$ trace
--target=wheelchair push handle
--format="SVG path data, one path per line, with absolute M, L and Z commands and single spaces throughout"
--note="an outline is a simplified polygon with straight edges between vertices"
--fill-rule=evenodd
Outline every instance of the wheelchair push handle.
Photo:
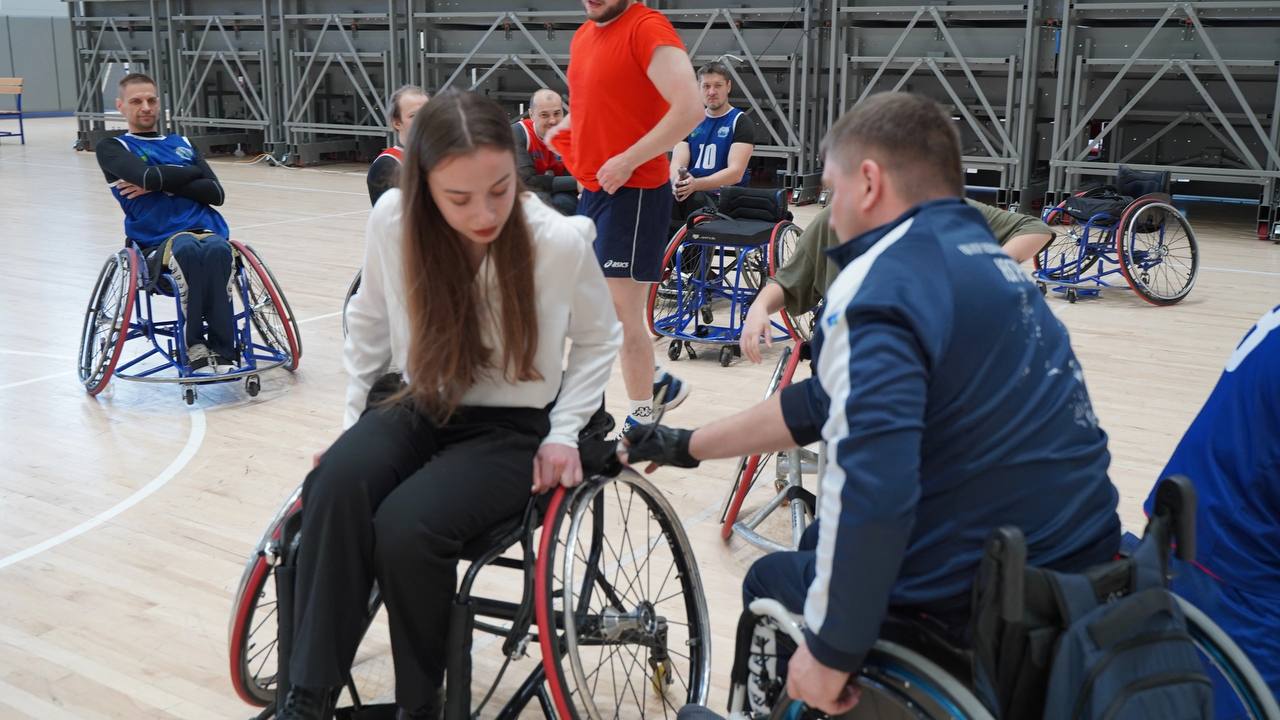
M 1163 479 L 1157 485 L 1153 510 L 1153 519 L 1162 518 L 1168 523 L 1166 532 L 1171 531 L 1176 546 L 1175 555 L 1181 560 L 1188 562 L 1194 561 L 1196 548 L 1195 521 L 1197 498 L 1194 486 L 1189 478 L 1184 475 L 1174 475 Z

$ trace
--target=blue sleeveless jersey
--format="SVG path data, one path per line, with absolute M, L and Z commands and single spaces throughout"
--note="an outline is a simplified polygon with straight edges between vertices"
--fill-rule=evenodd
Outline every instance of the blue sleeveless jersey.
M 1280 596 L 1280 307 L 1275 308 L 1259 320 L 1235 349 L 1219 381 L 1173 453 L 1162 475 L 1184 474 L 1192 480 L 1197 492 L 1197 564 L 1229 585 L 1248 592 Z M 1153 512 L 1151 496 L 1144 505 L 1148 513 Z
M 125 235 L 144 247 L 158 245 L 176 233 L 191 230 L 203 230 L 216 233 L 225 238 L 229 238 L 228 226 L 222 216 L 213 208 L 190 199 L 158 191 L 130 199 L 124 198 L 114 186 L 110 188 L 125 213 Z M 114 138 L 149 165 L 170 165 L 195 166 L 195 150 L 186 138 L 179 135 L 169 135 L 153 138 L 126 134 Z
M 708 176 L 727 168 L 730 149 L 738 122 L 750 122 L 743 117 L 743 111 L 737 108 L 731 108 L 728 113 L 718 118 L 706 117 L 689 135 L 687 141 L 690 147 L 691 164 L 689 170 L 691 176 L 699 178 Z M 745 171 L 742 179 L 736 184 L 746 185 L 749 179 L 749 173 Z

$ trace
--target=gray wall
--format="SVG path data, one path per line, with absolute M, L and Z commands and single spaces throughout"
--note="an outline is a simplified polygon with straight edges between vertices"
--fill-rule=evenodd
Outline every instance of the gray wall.
M 73 66 L 74 52 L 66 4 L 55 0 L 0 0 L 0 76 L 24 77 L 23 107 L 28 112 L 73 112 L 76 104 L 76 91 Z M 13 97 L 0 95 L 0 108 L 11 109 L 15 106 Z

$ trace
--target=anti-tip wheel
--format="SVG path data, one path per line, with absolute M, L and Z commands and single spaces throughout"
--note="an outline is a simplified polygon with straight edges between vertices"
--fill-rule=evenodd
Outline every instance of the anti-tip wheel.
M 193 405 L 197 397 L 197 389 L 192 385 L 183 386 L 183 399 L 188 406 Z
M 1074 289 L 1068 289 L 1066 292 L 1066 297 L 1069 303 L 1073 304 L 1077 302 L 1078 298 L 1078 292 Z
M 256 375 L 249 375 L 245 381 L 245 387 L 247 394 L 251 397 L 257 397 L 260 391 L 260 378 Z
M 732 347 L 726 345 L 721 348 L 719 354 L 719 361 L 722 367 L 727 367 L 733 362 L 734 354 Z

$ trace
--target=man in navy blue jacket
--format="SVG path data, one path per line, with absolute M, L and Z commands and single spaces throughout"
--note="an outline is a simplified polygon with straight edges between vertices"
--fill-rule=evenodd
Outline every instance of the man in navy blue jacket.
M 788 693 L 831 714 L 846 712 L 857 700 L 847 688 L 891 607 L 930 614 L 961 635 L 968 619 L 971 586 L 984 541 L 997 526 L 1016 525 L 1026 534 L 1030 563 L 1072 572 L 1112 558 L 1119 544 L 1118 496 L 1107 475 L 1109 455 L 1066 332 L 1017 263 L 1002 252 L 980 214 L 962 202 L 963 181 L 958 138 L 948 113 L 929 99 L 904 93 L 883 93 L 871 97 L 843 116 L 827 137 L 825 180 L 832 191 L 831 226 L 848 241 L 829 252 L 842 270 L 831 288 L 814 344 L 816 375 L 743 412 L 693 431 L 662 428 L 646 437 L 647 426 L 629 432 L 628 460 L 690 466 L 704 459 L 734 457 L 826 440 L 833 460 L 821 481 L 817 524 L 798 551 L 770 554 L 753 565 L 743 585 L 746 600 L 766 595 L 805 615 L 806 640 L 789 662 Z

